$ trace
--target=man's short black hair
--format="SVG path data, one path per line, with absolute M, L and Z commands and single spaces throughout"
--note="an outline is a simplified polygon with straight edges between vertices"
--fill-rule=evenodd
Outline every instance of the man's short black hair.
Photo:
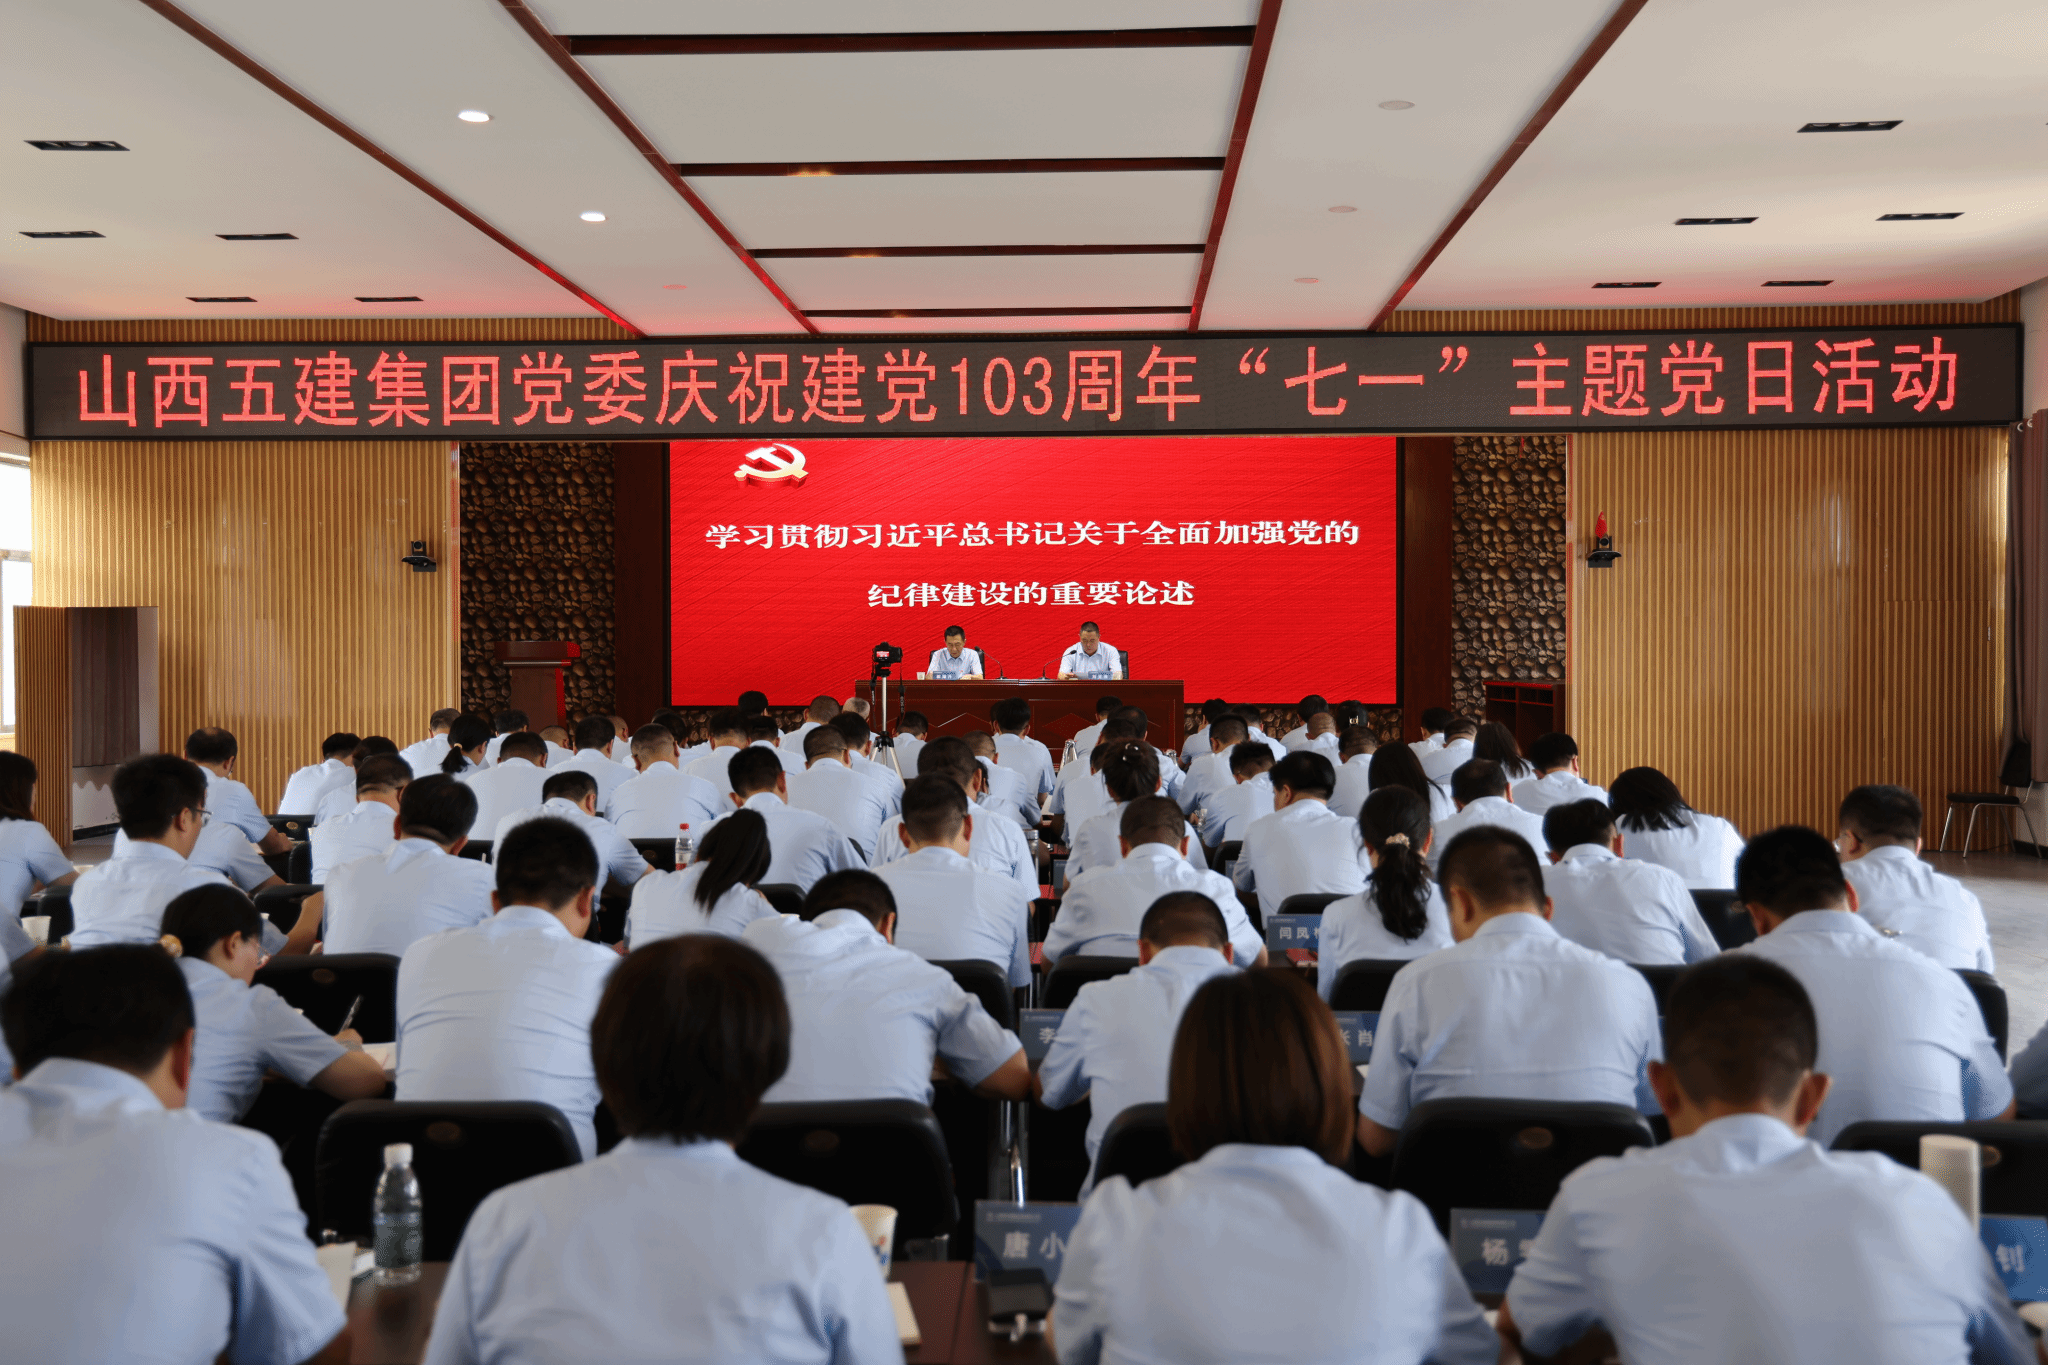
M 544 767 L 547 756 L 546 743 L 539 734 L 530 731 L 520 730 L 505 734 L 498 748 L 498 758 L 500 762 L 513 758 L 520 758 Z
M 710 713 L 707 721 L 708 731 L 713 738 L 721 738 L 733 736 L 744 736 L 746 732 L 746 718 L 737 708 L 718 708 Z
M 131 839 L 159 839 L 167 833 L 181 811 L 204 808 L 208 790 L 205 772 L 194 761 L 169 754 L 151 754 L 134 759 L 117 767 L 110 785 L 120 827 Z
M 965 818 L 970 814 L 967 799 L 959 784 L 951 779 L 935 775 L 919 777 L 906 784 L 902 799 L 903 828 L 919 843 L 934 843 L 950 839 L 958 833 Z
M 1361 725 L 1350 725 L 1340 732 L 1338 755 L 1343 759 L 1371 754 L 1377 750 L 1378 740 L 1371 730 Z
M 1845 796 L 1839 807 L 1839 826 L 1854 833 L 1867 844 L 1910 844 L 1920 837 L 1924 816 L 1922 804 L 1912 791 L 1902 786 L 1887 784 L 1857 786 Z
M 1122 705 L 1120 697 L 1110 694 L 1104 694 L 1097 698 L 1095 704 L 1095 714 L 1099 717 L 1107 718 Z
M 222 764 L 238 755 L 238 743 L 234 733 L 220 727 L 203 727 L 192 732 L 185 741 L 184 756 L 197 763 Z
M 1560 732 L 1549 732 L 1540 736 L 1531 744 L 1528 755 L 1529 760 L 1541 773 L 1568 767 L 1571 760 L 1579 756 L 1579 749 L 1574 739 L 1568 734 Z
M 412 770 L 408 761 L 396 754 L 381 754 L 361 760 L 354 766 L 354 789 L 357 794 L 381 790 L 400 791 L 412 782 Z
M 592 842 L 581 828 L 561 818 L 543 817 L 518 824 L 492 851 L 496 890 L 504 905 L 527 905 L 555 911 L 564 909 L 585 891 L 596 887 L 602 869 Z
M 848 751 L 848 745 L 844 735 L 835 723 L 828 722 L 815 727 L 804 735 L 803 744 L 804 756 L 807 762 L 822 758 L 838 756 L 843 757 Z
M 895 728 L 897 733 L 906 733 L 921 736 L 928 733 L 929 725 L 928 719 L 923 713 L 907 709 L 899 714 Z
M 1212 899 L 1198 892 L 1178 891 L 1161 896 L 1148 907 L 1141 920 L 1138 938 L 1156 947 L 1196 943 L 1219 950 L 1230 942 L 1227 924 L 1221 911 Z
M 728 777 L 732 792 L 744 798 L 765 791 L 772 791 L 785 770 L 779 757 L 774 751 L 750 744 L 735 754 L 728 764 Z
M 1540 908 L 1546 898 L 1541 865 L 1534 850 L 1519 834 L 1501 827 L 1481 825 L 1466 830 L 1454 837 L 1441 855 L 1437 879 L 1446 892 L 1454 888 L 1466 889 L 1487 913 Z
M 578 804 L 587 796 L 596 796 L 598 785 L 594 776 L 588 772 L 580 769 L 563 769 L 547 775 L 540 792 L 543 801 L 559 798 Z
M 434 711 L 430 714 L 430 732 L 438 732 L 445 731 L 462 713 L 459 708 L 442 708 Z
M 650 719 L 650 723 L 666 729 L 679 739 L 687 730 L 687 719 L 681 712 L 673 709 L 665 709 L 655 713 Z
M 1149 727 L 1149 720 L 1142 708 L 1130 705 L 1117 707 L 1110 717 L 1111 722 L 1129 727 L 1131 738 L 1144 739 Z
M 400 799 L 398 820 L 406 837 L 421 837 L 444 846 L 467 837 L 475 820 L 478 806 L 474 793 L 467 784 L 447 775 L 435 774 L 410 782 Z
M 1561 854 L 1574 847 L 1590 844 L 1606 847 L 1610 845 L 1616 833 L 1612 812 L 1604 802 L 1594 798 L 1554 805 L 1542 816 L 1544 837 L 1549 850 Z
M 1109 794 L 1117 802 L 1130 802 L 1154 795 L 1158 789 L 1160 778 L 1160 766 L 1154 753 L 1147 744 L 1125 743 L 1109 748 L 1100 769 Z
M 362 738 L 352 752 L 353 761 L 358 764 L 369 758 L 388 755 L 395 755 L 400 751 L 394 740 L 384 736 L 370 735 Z
M 849 749 L 863 748 L 870 740 L 872 732 L 866 719 L 851 710 L 844 710 L 825 723 L 840 735 Z
M 1429 707 L 1422 710 L 1419 716 L 1420 727 L 1426 732 L 1441 733 L 1456 717 L 1455 712 L 1443 707 Z
M 1446 723 L 1444 732 L 1446 739 L 1469 738 L 1476 736 L 1480 722 L 1470 717 L 1462 716 L 1455 716 Z
M 0 1000 L 0 1026 L 17 1067 L 24 1076 L 50 1057 L 91 1061 L 142 1076 L 152 1071 L 175 1043 L 194 1027 L 193 1005 L 181 971 L 159 945 L 125 944 L 43 953 L 15 965 L 11 987 Z
M 1839 908 L 1846 904 L 1847 885 L 1834 844 L 1824 836 L 1806 827 L 1785 825 L 1751 838 L 1736 859 L 1736 893 L 1741 903 L 1760 905 L 1781 918 L 1810 910 Z
M 608 715 L 588 715 L 576 723 L 573 733 L 574 743 L 578 749 L 591 749 L 605 752 L 616 737 L 616 731 Z
M 1284 786 L 1298 795 L 1327 800 L 1334 791 L 1335 771 L 1328 758 L 1321 753 L 1303 750 L 1290 753 L 1273 766 L 1271 780 L 1276 790 Z
M 1176 801 L 1166 797 L 1146 795 L 1130 801 L 1122 812 L 1119 822 L 1119 837 L 1130 842 L 1134 848 L 1147 843 L 1177 843 L 1188 834 L 1186 820 Z
M 1099 625 L 1095 622 L 1090 620 L 1082 622 L 1078 628 L 1081 631 L 1096 631 L 1099 635 Z
M 1270 747 L 1258 741 L 1245 741 L 1236 744 L 1228 752 L 1228 763 L 1233 777 L 1246 776 L 1268 771 L 1276 765 Z
M 956 636 L 960 637 L 964 640 L 964 628 L 958 625 L 949 625 L 942 631 L 942 638 L 948 640 Z
M 525 730 L 530 722 L 527 714 L 521 710 L 508 709 L 494 714 L 492 718 L 493 727 L 499 735 L 508 734 Z
M 1752 954 L 1728 953 L 1702 961 L 1677 977 L 1666 1003 L 1663 1025 L 1664 1055 L 1686 1097 L 1699 1106 L 1718 1101 L 1742 1107 L 1764 1102 L 1778 1107 L 1791 1099 L 1804 1075 L 1816 1066 L 1818 1033 L 1816 1017 L 1808 993 L 1792 974 L 1774 962 Z
M 235 934 L 260 942 L 263 918 L 252 900 L 237 887 L 222 882 L 192 888 L 173 898 L 166 906 L 160 922 L 160 933 L 177 939 L 181 956 L 202 960 L 215 945 Z
M 743 716 L 747 716 L 762 713 L 767 709 L 768 701 L 765 693 L 757 690 L 748 690 L 739 695 L 736 707 Z
M 329 735 L 322 741 L 321 753 L 322 761 L 350 755 L 360 740 L 360 736 L 347 732 L 336 732 Z
M 1119 740 L 1132 741 L 1141 739 L 1143 732 L 1132 724 L 1120 719 L 1114 714 L 1103 723 L 1094 748 Z
M 1504 766 L 1495 760 L 1474 758 L 1462 763 L 1451 773 L 1451 794 L 1455 802 L 1462 806 L 1486 797 L 1504 796 L 1508 790 L 1508 782 Z
M 998 701 L 991 708 L 990 714 L 993 722 L 1005 733 L 1014 733 L 1020 731 L 1030 724 L 1032 715 L 1030 701 L 1021 697 L 1009 697 Z
M 779 744 L 782 732 L 779 725 L 772 716 L 765 713 L 759 713 L 746 718 L 745 729 L 746 737 L 750 744 L 764 740 Z
M 1202 703 L 1200 709 L 1206 724 L 1213 725 L 1215 721 L 1230 711 L 1227 702 L 1221 698 L 1211 698 Z
M 1315 713 L 1328 710 L 1328 701 L 1319 694 L 1308 694 L 1297 704 L 1297 712 L 1305 724 Z
M 879 926 L 888 915 L 896 913 L 897 905 L 889 884 L 872 872 L 864 869 L 845 869 L 828 874 L 812 886 L 803 903 L 802 918 L 808 921 L 834 909 L 849 909 L 858 912 L 872 924 Z
M 1249 729 L 1241 717 L 1231 714 L 1217 717 L 1209 723 L 1209 737 L 1212 742 L 1219 742 L 1227 746 L 1243 742 L 1249 738 Z

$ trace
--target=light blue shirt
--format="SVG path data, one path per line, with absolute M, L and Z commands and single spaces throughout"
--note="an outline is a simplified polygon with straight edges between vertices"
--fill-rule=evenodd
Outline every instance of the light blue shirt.
M 46 885 L 75 871 L 71 862 L 43 824 L 35 820 L 0 819 L 0 917 L 12 918 L 19 915 L 23 903 L 38 884 Z
M 192 1110 L 167 1110 L 141 1080 L 123 1070 L 88 1062 L 52 1057 L 0 1096 L 0 1310 L 7 1360 L 25 1362 L 120 1362 L 124 1365 L 210 1365 L 222 1351 L 236 1365 L 300 1362 L 328 1344 L 346 1320 L 305 1233 L 306 1220 L 272 1141 L 255 1131 L 208 1121 Z
M 732 805 L 724 794 L 730 787 L 720 787 L 703 778 L 685 773 L 669 762 L 652 762 L 645 770 L 614 787 L 605 813 L 626 839 L 655 838 L 675 839 L 682 824 L 689 824 L 693 838 L 700 843 L 708 827 Z M 737 749 L 728 748 L 714 752 L 730 757 Z
M 494 850 L 518 825 L 540 818 L 562 819 L 583 831 L 597 853 L 601 869 L 600 889 L 608 880 L 630 888 L 651 870 L 630 840 L 608 821 L 585 812 L 574 802 L 562 797 L 556 797 L 504 816 L 495 829 Z
M 595 1153 L 594 1111 L 599 1100 L 588 1030 L 607 979 L 622 959 L 608 947 L 575 938 L 549 911 L 529 906 L 508 906 L 483 925 L 441 933 L 414 943 L 401 960 L 397 984 L 397 1099 L 402 1100 L 527 1100 L 552 1104 L 568 1119 L 586 1159 Z
M 636 774 L 631 765 L 622 765 L 601 750 L 584 748 L 576 750 L 572 756 L 558 763 L 551 763 L 548 770 L 551 776 L 566 771 L 580 771 L 589 774 L 597 784 L 596 809 L 601 812 L 606 810 L 613 792 Z
M 1113 802 L 1106 810 L 1091 816 L 1070 833 L 1067 873 L 1070 882 L 1089 870 L 1114 866 L 1125 857 L 1121 846 L 1121 821 L 1128 802 Z M 1205 872 L 1209 870 L 1207 859 L 1193 829 L 1184 824 L 1181 831 L 1188 840 L 1188 847 L 1183 857 L 1195 871 Z
M 310 765 L 296 770 L 288 780 L 278 803 L 277 814 L 309 815 L 317 808 L 318 800 L 327 785 L 345 773 L 352 773 L 352 767 L 338 758 L 329 758 L 316 765 Z M 406 757 L 411 751 L 401 751 L 401 757 Z
M 1997 1117 L 2013 1099 L 2013 1089 L 1973 997 L 1956 973 L 1879 932 L 1859 915 L 1838 911 L 1809 911 L 1791 916 L 1767 935 L 1739 948 L 1779 964 L 1800 980 L 1811 1000 L 1820 1032 L 1816 1069 L 1832 1077 L 1831 1089 L 1809 1133 L 1826 1146 L 1849 1124 L 1864 1120 L 1983 1120 Z
M 1071 953 L 1136 957 L 1139 928 L 1146 912 L 1157 899 L 1172 892 L 1189 891 L 1209 897 L 1221 912 L 1238 965 L 1251 966 L 1263 947 L 1263 939 L 1253 926 L 1226 877 L 1191 865 L 1173 846 L 1149 842 L 1133 849 L 1130 854 L 1070 881 L 1044 942 L 1043 957 L 1048 966 Z
M 1080 680 L 1105 680 L 1121 677 L 1121 652 L 1099 639 L 1092 654 L 1079 642 L 1069 646 L 1063 654 L 1056 670 L 1056 674 L 1069 674 Z
M 1680 875 L 1654 863 L 1622 858 L 1603 845 L 1587 844 L 1569 848 L 1559 862 L 1542 867 L 1545 890 L 1553 902 L 1552 927 L 1568 939 L 1633 965 L 1670 965 L 1698 963 L 1721 952 L 1720 946 L 1701 916 Z
M 1024 833 L 1014 821 L 1000 814 L 977 810 L 970 836 L 970 860 L 976 867 L 1013 881 L 1030 898 L 1037 898 L 1040 887 L 1036 861 Z M 906 857 L 909 851 L 901 836 L 902 818 L 895 814 L 881 826 L 868 864 L 875 870 Z
M 986 674 L 980 651 L 964 646 L 959 656 L 954 656 L 948 648 L 942 647 L 931 654 L 926 672 L 931 680 L 957 680 L 978 674 Z
M 207 783 L 207 812 L 212 822 L 229 824 L 240 830 L 251 843 L 259 844 L 272 832 L 271 827 L 247 786 L 238 780 L 222 777 L 209 769 L 202 768 Z
M 1604 1324 L 1630 1365 L 1754 1365 L 1758 1362 L 1857 1362 L 1861 1365 L 2020 1365 L 2036 1357 L 1977 1233 L 1945 1192 L 1919 1173 L 1876 1153 L 1828 1152 L 1766 1114 L 1737 1114 L 1708 1123 L 1691 1136 L 1587 1163 L 1565 1179 L 1528 1257 L 1516 1270 L 1506 1300 L 1531 1352 L 1554 1354 L 1596 1323 Z
M 933 1058 L 943 1058 L 952 1076 L 968 1087 L 980 1084 L 1022 1049 L 1016 1035 L 996 1022 L 944 969 L 889 943 L 863 915 L 854 910 L 832 910 L 809 922 L 779 916 L 752 924 L 741 938 L 767 956 L 782 978 L 792 1017 L 790 1064 L 784 1075 L 764 1096 L 765 1103 L 884 1099 L 931 1103 Z
M 1256 892 L 1262 913 L 1271 916 L 1290 895 L 1309 893 L 1353 894 L 1363 889 L 1369 868 L 1357 823 L 1337 815 L 1318 799 L 1300 799 L 1253 822 L 1246 828 L 1232 880 L 1238 890 Z
M 513 757 L 500 760 L 485 769 L 464 774 L 461 779 L 468 785 L 477 802 L 477 812 L 468 836 L 476 840 L 491 840 L 500 821 L 509 813 L 542 804 L 541 791 L 548 775 L 545 769 L 524 758 Z
M 793 809 L 772 792 L 758 792 L 747 798 L 742 808 L 759 812 L 766 823 L 772 863 L 761 881 L 765 884 L 793 884 L 806 893 L 823 877 L 834 871 L 860 868 L 862 864 L 849 840 L 826 818 L 810 811 Z
M 652 871 L 635 885 L 625 924 L 625 936 L 629 950 L 661 939 L 695 933 L 709 933 L 737 939 L 754 920 L 778 917 L 772 905 L 753 888 L 737 884 L 727 889 L 707 912 L 697 901 L 695 892 L 709 865 L 700 861 L 677 871 Z
M 1060 1110 L 1089 1097 L 1091 1108 L 1085 1143 L 1091 1166 L 1090 1183 L 1103 1136 L 1114 1117 L 1133 1104 L 1165 1102 L 1173 1040 L 1183 1012 L 1195 992 L 1210 979 L 1237 970 L 1219 951 L 1197 945 L 1161 948 L 1148 963 L 1122 975 L 1081 986 L 1039 1068 L 1045 1106 Z
M 986 757 L 978 757 L 990 801 L 1023 827 L 1037 827 L 1042 818 L 1041 810 L 1025 776 L 1015 768 L 1007 768 Z
M 1661 1038 L 1653 993 L 1644 978 L 1631 967 L 1561 938 L 1546 921 L 1531 912 L 1495 914 L 1467 940 L 1412 962 L 1394 977 L 1382 1010 L 1359 1112 L 1387 1129 L 1399 1129 L 1413 1106 L 1435 1098 L 1478 1097 L 1623 1104 L 1650 1115 L 1660 1112 L 1647 1083 L 1647 1062 L 1661 1057 Z
M 397 812 L 384 802 L 361 799 L 347 814 L 321 823 L 309 835 L 313 882 L 323 885 L 333 870 L 343 864 L 388 850 L 396 841 Z
M 790 807 L 824 817 L 860 850 L 874 851 L 880 828 L 893 812 L 889 789 L 880 779 L 861 776 L 846 763 L 830 758 L 819 758 L 804 771 L 786 779 Z
M 998 764 L 1020 775 L 1024 780 L 1027 794 L 1034 798 L 1032 806 L 1036 812 L 1036 797 L 1048 794 L 1054 789 L 1055 766 L 1047 746 L 1035 739 L 1018 733 L 998 732 L 994 737 Z
M 187 1107 L 210 1119 L 226 1123 L 238 1120 L 257 1099 L 267 1071 L 276 1071 L 302 1087 L 345 1054 L 348 1049 L 304 1018 L 268 986 L 246 984 L 203 959 L 183 956 L 178 963 L 192 998 L 195 1015 L 195 1040 Z
M 1008 972 L 1010 986 L 1020 988 L 1030 983 L 1028 932 L 1031 897 L 1012 880 L 983 871 L 949 848 L 926 847 L 880 867 L 876 873 L 890 888 L 898 906 L 896 945 L 930 961 L 977 959 L 989 961 Z
M 1492 1365 L 1500 1348 L 1424 1206 L 1410 1195 L 1362 1184 L 1305 1148 L 1226 1143 L 1174 1172 L 1134 1188 L 1116 1176 L 1095 1188 L 1074 1231 L 1056 1288 L 1058 1355 L 1063 1365 L 1207 1365 L 1211 1362 L 1284 1361 L 1300 1365 Z
M 1274 796 L 1269 774 L 1262 772 L 1242 783 L 1230 778 L 1230 785 L 1215 791 L 1207 800 L 1202 835 L 1204 846 L 1215 848 L 1226 842 L 1243 841 L 1252 823 L 1275 813 Z
M 1606 802 L 1609 796 L 1605 789 L 1586 781 L 1566 768 L 1512 782 L 1511 789 L 1513 804 L 1525 812 L 1541 815 L 1555 806 L 1590 799 Z
M 1323 911 L 1317 954 L 1317 988 L 1324 1001 L 1329 1001 L 1342 966 L 1356 960 L 1411 960 L 1454 945 L 1440 889 L 1432 882 L 1428 888 L 1424 927 L 1418 938 L 1404 939 L 1387 929 L 1370 882 L 1364 891 L 1328 904 Z
M 1895 845 L 1875 847 L 1859 858 L 1842 863 L 1843 874 L 1858 895 L 1858 913 L 1888 935 L 1951 968 L 1995 973 L 1995 961 L 1980 901 L 1958 879 L 1937 872 L 1911 848 Z
M 494 871 L 481 861 L 453 856 L 427 839 L 405 838 L 386 851 L 339 866 L 323 886 L 323 942 L 326 953 L 383 953 L 401 957 L 414 942 L 439 932 L 479 925 L 491 918 Z
M 0 913 L 0 999 L 4 996 L 11 983 L 12 964 L 35 950 L 36 946 L 18 917 L 12 914 Z M 0 1090 L 13 1083 L 13 1058 L 5 1042 L 4 1036 L 0 1036 Z
M 163 908 L 182 891 L 205 885 L 225 884 L 228 880 L 218 871 L 193 864 L 164 844 L 137 840 L 123 854 L 82 873 L 73 886 L 71 902 L 75 924 L 70 941 L 75 949 L 127 942 L 155 943 L 160 938 Z
M 759 1362 L 763 1365 L 861 1365 L 902 1360 L 887 1288 L 859 1225 L 841 1200 L 778 1179 L 742 1161 L 725 1142 L 629 1138 L 601 1158 L 514 1184 L 489 1196 L 471 1218 L 447 1277 L 425 1353 L 427 1365 L 554 1365 L 567 1361 Z
M 1433 819 L 1435 837 L 1426 860 L 1434 872 L 1444 851 L 1458 834 L 1472 828 L 1489 827 L 1505 829 L 1523 838 L 1541 861 L 1548 847 L 1541 817 L 1522 810 L 1504 796 L 1485 796 L 1469 802 L 1442 819 Z
M 919 756 L 927 740 L 906 732 L 899 732 L 890 740 L 896 761 L 905 776 L 914 777 L 919 774 L 918 763 Z
M 188 861 L 192 866 L 214 869 L 244 891 L 251 893 L 277 877 L 259 850 L 234 825 L 209 821 L 202 828 Z M 119 858 L 125 856 L 134 843 L 123 831 L 116 830 L 112 847 L 112 857 Z

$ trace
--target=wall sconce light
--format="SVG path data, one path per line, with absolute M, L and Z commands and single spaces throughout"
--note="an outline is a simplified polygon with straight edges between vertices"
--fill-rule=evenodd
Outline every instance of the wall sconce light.
M 1613 541 L 1608 532 L 1607 520 L 1604 513 L 1598 515 L 1595 531 L 1595 548 L 1587 554 L 1587 565 L 1593 569 L 1610 569 L 1621 553 L 1613 549 Z
M 412 569 L 416 573 L 426 573 L 437 572 L 438 563 L 426 554 L 426 543 L 422 541 L 413 541 L 410 547 L 410 553 L 402 557 L 401 562 Z

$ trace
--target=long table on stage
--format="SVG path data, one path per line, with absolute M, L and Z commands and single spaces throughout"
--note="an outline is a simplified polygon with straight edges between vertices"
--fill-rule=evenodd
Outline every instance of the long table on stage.
M 900 680 L 891 676 L 887 690 L 887 715 L 880 716 L 875 728 L 883 734 L 893 733 L 895 718 L 905 710 L 916 710 L 928 718 L 930 737 L 961 736 L 973 730 L 995 730 L 989 711 L 996 701 L 1023 696 L 1032 706 L 1032 736 L 1047 745 L 1057 757 L 1064 743 L 1095 722 L 1094 706 L 1097 698 L 1109 694 L 1145 711 L 1149 724 L 1147 738 L 1155 747 L 1177 754 L 1184 739 L 1184 686 L 1182 680 L 1064 681 L 1034 679 L 959 681 Z M 851 689 L 854 695 L 871 696 L 871 679 L 859 679 Z

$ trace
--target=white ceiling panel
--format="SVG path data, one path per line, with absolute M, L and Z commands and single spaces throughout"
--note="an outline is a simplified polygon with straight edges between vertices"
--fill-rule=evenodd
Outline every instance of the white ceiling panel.
M 729 0 L 539 0 L 531 6 L 560 35 L 953 32 L 1228 26 L 1254 23 L 1258 0 L 1036 0 L 1025 6 L 1009 0 L 779 0 L 774 5 L 733 3 Z
M 2042 97 L 2041 53 L 2048 48 L 2048 9 L 2034 0 L 1954 0 L 1932 12 L 1898 0 L 1720 0 L 1715 5 L 1654 3 L 1644 10 L 1410 295 L 1407 308 L 1568 307 L 1608 304 L 1622 295 L 1589 287 L 1603 280 L 1660 280 L 1658 290 L 1628 292 L 1627 303 L 1663 306 L 1878 302 L 1986 298 L 2048 274 L 2047 104 Z M 1904 119 L 1893 132 L 1799 134 L 1806 121 Z M 1753 216 L 1760 221 L 1740 227 L 1677 227 L 1676 217 Z M 1965 216 L 1946 222 L 1877 222 L 1883 212 L 1957 212 Z M 1766 288 L 1765 279 L 1834 279 L 1823 289 Z
M 1204 328 L 1353 328 L 1369 323 L 1610 14 L 1614 0 L 1551 0 L 1536 6 L 1513 0 L 1447 0 L 1424 6 L 1401 0 L 1288 0 L 1281 14 L 1202 318 Z M 1377 107 L 1388 100 L 1408 100 L 1414 107 L 1391 112 Z M 1356 212 L 1330 213 L 1334 205 L 1350 205 Z
M 1178 171 L 952 175 L 784 177 L 700 177 L 690 182 L 731 230 L 751 248 L 1019 244 L 1193 243 L 1204 240 L 1219 173 Z
M 817 318 L 820 329 L 829 334 L 895 335 L 1009 333 L 1031 333 L 1112 332 L 1126 334 L 1184 330 L 1186 315 L 1073 315 L 1017 317 L 915 318 Z M 1044 353 L 1050 355 L 1056 352 L 1045 348 Z M 1048 340 L 1047 348 L 1057 344 Z
M 580 59 L 655 143 L 676 162 L 783 162 L 1062 157 L 1223 156 L 1248 48 L 1234 47 L 903 53 L 589 56 Z
M 766 263 L 801 308 L 1080 307 L 1186 304 L 1191 300 L 1201 259 L 1198 255 L 1150 255 L 904 258 L 793 258 Z

